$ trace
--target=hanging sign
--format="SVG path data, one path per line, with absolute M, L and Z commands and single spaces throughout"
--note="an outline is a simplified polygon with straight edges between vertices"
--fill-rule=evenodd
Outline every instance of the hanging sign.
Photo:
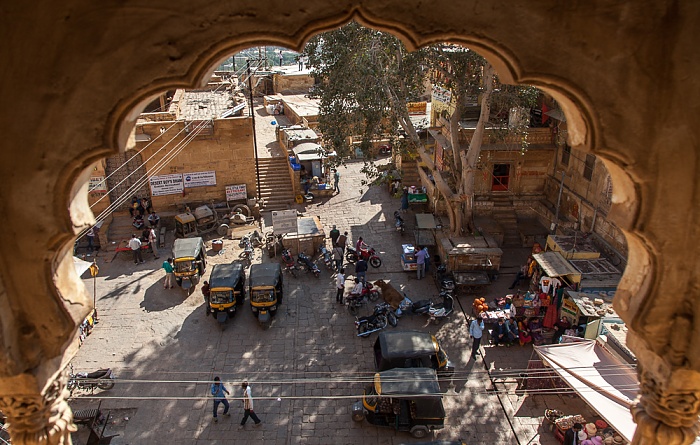
M 449 105 L 451 102 L 451 91 L 441 87 L 434 85 L 432 88 L 432 100 L 438 101 Z
M 216 175 L 215 171 L 207 171 L 203 172 L 183 173 L 184 185 L 185 188 L 190 188 L 206 186 L 212 186 L 216 185 Z
M 95 192 L 107 192 L 107 188 L 105 178 L 104 176 L 92 176 L 89 181 L 89 186 L 88 190 L 90 193 Z
M 226 186 L 226 197 L 227 201 L 237 200 L 242 199 L 247 199 L 247 195 L 246 184 L 242 184 L 238 185 L 232 185 Z
M 153 176 L 149 180 L 151 191 L 151 196 L 160 196 L 174 194 L 181 194 L 183 191 L 183 176 L 180 174 L 168 174 L 170 175 Z

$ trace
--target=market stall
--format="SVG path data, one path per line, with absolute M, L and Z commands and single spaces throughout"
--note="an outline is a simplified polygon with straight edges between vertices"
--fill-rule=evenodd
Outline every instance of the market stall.
M 441 256 L 443 262 L 451 272 L 463 272 L 480 271 L 485 272 L 490 276 L 496 275 L 500 269 L 501 259 L 503 251 L 495 245 L 495 241 L 490 240 L 488 237 L 480 237 L 476 236 L 468 237 L 453 237 L 437 235 L 437 242 L 438 252 Z
M 592 340 L 583 340 L 578 342 L 544 346 L 535 346 L 535 350 L 546 366 L 550 367 L 593 409 L 603 418 L 610 428 L 597 429 L 594 424 L 589 428 L 590 423 L 585 430 L 586 436 L 599 436 L 603 441 L 609 437 L 611 442 L 622 444 L 632 440 L 636 426 L 629 409 L 639 390 L 639 384 L 635 367 L 622 362 L 609 352 Z
M 322 225 L 318 217 L 314 216 L 312 217 L 301 217 L 297 218 L 297 231 L 285 234 L 282 241 L 285 248 L 289 249 L 292 255 L 297 255 L 300 251 L 312 256 L 317 252 L 320 246 L 324 245 L 326 236 Z
M 572 329 L 577 331 L 575 335 L 588 339 L 595 339 L 600 333 L 602 329 L 602 322 L 604 318 L 619 318 L 612 307 L 612 301 L 586 293 L 567 290 L 564 291 L 562 303 L 559 316 L 562 317 L 566 316 L 572 323 Z
M 325 190 L 329 195 L 333 189 L 331 185 L 330 178 L 325 162 L 334 153 L 329 153 L 318 144 L 310 142 L 306 142 L 295 146 L 292 150 L 294 154 L 293 165 L 298 165 L 300 173 L 300 182 L 298 189 L 315 193 L 324 194 Z
M 415 215 L 416 221 L 414 232 L 416 241 L 416 245 L 424 247 L 427 246 L 436 246 L 435 237 L 435 231 L 437 227 L 433 214 L 427 213 L 418 213 Z
M 580 233 L 576 235 L 548 235 L 545 250 L 550 251 L 558 252 L 566 259 L 595 259 L 600 257 L 600 254 L 589 238 Z
M 427 193 L 425 187 L 410 186 L 408 189 L 408 204 L 423 204 L 428 202 Z
M 538 266 L 532 276 L 532 283 L 538 288 L 542 277 L 556 278 L 561 281 L 561 286 L 577 289 L 581 280 L 581 273 L 577 270 L 563 257 L 561 253 L 553 251 L 538 253 L 532 255 Z
M 621 272 L 609 261 L 604 258 L 598 258 L 596 259 L 572 259 L 568 261 L 581 273 L 580 291 L 588 293 L 603 293 L 612 298 L 614 295 L 622 276 Z
M 416 251 L 414 245 L 410 244 L 402 244 L 401 263 L 403 271 L 416 271 L 417 269 Z

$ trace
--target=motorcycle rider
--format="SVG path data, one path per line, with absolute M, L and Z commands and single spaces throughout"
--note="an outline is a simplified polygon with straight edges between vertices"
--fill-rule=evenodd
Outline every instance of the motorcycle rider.
M 350 296 L 357 297 L 362 295 L 364 284 L 359 278 L 355 278 L 354 280 L 355 284 L 350 293 Z

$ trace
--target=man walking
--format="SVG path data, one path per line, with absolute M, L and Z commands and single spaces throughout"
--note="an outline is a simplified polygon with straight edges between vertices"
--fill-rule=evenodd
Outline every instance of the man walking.
M 335 245 L 341 247 L 343 256 L 344 254 L 345 248 L 347 244 L 347 239 L 348 233 L 347 231 L 342 234 L 344 235 L 340 235 Z
M 340 192 L 339 187 L 339 183 L 340 173 L 336 170 L 338 169 L 333 169 L 334 187 L 334 192 L 335 190 L 338 194 Z
M 158 252 L 158 246 L 157 248 L 158 241 L 158 237 L 156 233 L 155 228 L 151 227 L 149 230 L 148 238 L 149 244 L 151 248 L 154 255 L 155 259 L 159 259 Z
M 336 271 L 340 271 L 342 269 L 343 263 L 343 248 L 339 246 L 336 245 L 333 249 L 333 258 L 335 263 Z
M 355 266 L 355 276 L 363 283 L 365 282 L 366 272 L 368 268 L 367 262 L 365 261 L 363 257 L 360 257 L 356 263 Z
M 343 302 L 343 297 L 345 286 L 345 272 L 344 268 L 340 268 L 338 273 L 336 277 L 336 287 L 337 291 L 336 298 L 336 302 L 342 304 Z
M 422 249 L 418 246 L 418 250 L 415 255 L 417 264 L 417 279 L 419 280 L 425 277 L 425 263 L 427 254 L 426 250 Z
M 141 251 L 142 242 L 137 238 L 136 234 L 132 234 L 132 238 L 129 242 L 129 246 L 133 253 L 134 261 L 135 264 L 144 263 L 142 256 Z
M 480 342 L 483 335 L 483 331 L 485 328 L 483 319 L 476 318 L 470 323 L 469 332 L 472 339 L 473 339 L 471 355 L 472 359 L 477 360 L 477 354 L 479 351 Z
M 211 387 L 211 393 L 214 397 L 213 408 L 213 418 L 214 422 L 218 422 L 217 414 L 219 405 L 221 402 L 224 406 L 223 416 L 230 416 L 229 409 L 229 404 L 226 399 L 225 394 L 230 394 L 229 392 L 220 381 L 220 379 L 217 375 L 214 379 L 214 382 Z
M 335 247 L 338 239 L 340 237 L 340 233 L 336 226 L 337 225 L 333 225 L 332 229 L 329 234 L 332 242 L 332 247 Z
M 162 268 L 165 270 L 166 274 L 164 282 L 164 289 L 171 288 L 173 287 L 173 274 L 174 270 L 172 264 L 172 258 L 168 258 L 162 263 Z
M 243 429 L 246 422 L 249 416 L 254 422 L 256 427 L 261 424 L 261 420 L 258 418 L 253 409 L 253 400 L 250 386 L 249 386 L 247 381 L 244 381 L 241 385 L 243 389 L 244 415 L 242 419 L 238 429 Z

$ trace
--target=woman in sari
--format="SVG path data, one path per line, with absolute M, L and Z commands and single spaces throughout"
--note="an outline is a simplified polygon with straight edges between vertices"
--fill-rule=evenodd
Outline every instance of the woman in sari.
M 532 341 L 532 337 L 529 330 L 528 325 L 528 319 L 524 319 L 518 323 L 519 333 L 519 342 L 521 346 L 522 346 Z
M 538 346 L 542 344 L 544 340 L 542 334 L 542 326 L 539 317 L 533 317 L 528 324 L 528 328 L 534 344 Z

